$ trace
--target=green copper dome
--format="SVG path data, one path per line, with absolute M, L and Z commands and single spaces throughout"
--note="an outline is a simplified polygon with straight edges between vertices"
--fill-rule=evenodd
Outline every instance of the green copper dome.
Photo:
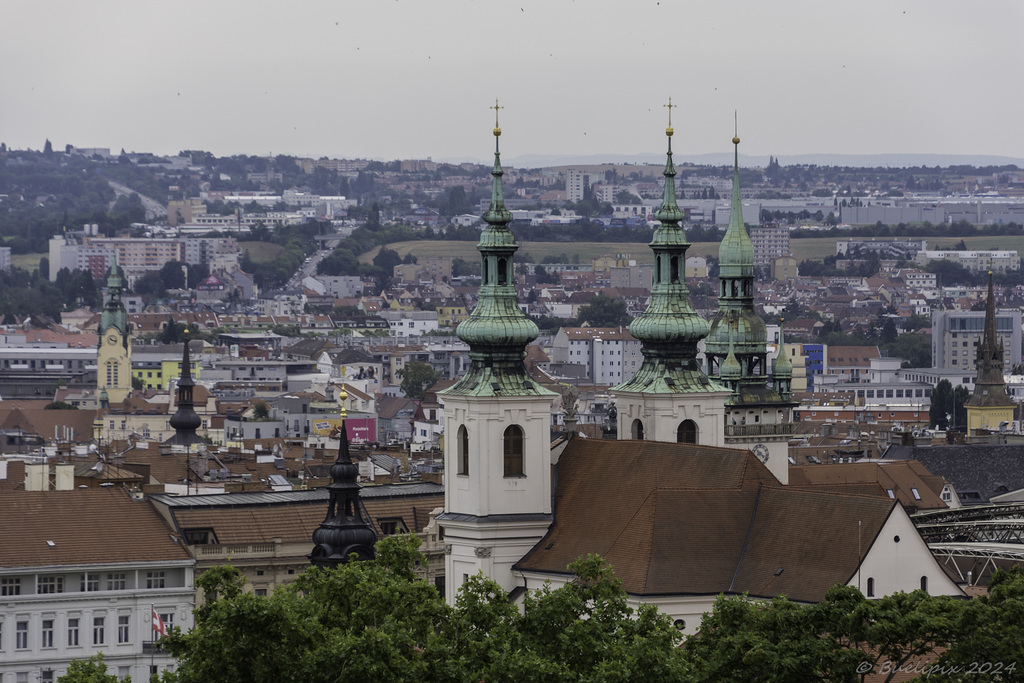
M 643 362 L 635 376 L 612 389 L 650 393 L 695 393 L 725 390 L 711 381 L 699 370 L 697 343 L 709 333 L 709 324 L 693 309 L 685 279 L 686 253 L 690 245 L 680 222 L 686 217 L 676 203 L 674 178 L 676 174 L 672 160 L 671 139 L 673 132 L 670 124 L 666 132 L 668 140 L 663 203 L 655 215 L 660 223 L 650 244 L 655 256 L 654 273 L 651 300 L 647 308 L 630 326 L 630 333 L 642 343 Z
M 127 313 L 121 298 L 123 283 L 123 274 L 115 258 L 115 261 L 108 271 L 107 278 L 107 294 L 108 298 L 101 315 L 99 330 L 100 335 L 104 334 L 113 327 L 124 336 L 126 344 L 129 329 Z
M 489 207 L 482 217 L 488 225 L 482 233 L 477 248 L 482 258 L 481 281 L 478 302 L 468 319 L 460 323 L 456 335 L 470 346 L 471 365 L 469 371 L 456 384 L 440 392 L 449 395 L 501 396 L 506 395 L 539 395 L 554 394 L 530 379 L 523 363 L 526 345 L 537 338 L 539 332 L 535 323 L 527 318 L 519 308 L 514 283 L 514 254 L 519 248 L 508 226 L 513 214 L 504 206 L 499 144 L 500 128 L 496 125 L 494 131 L 496 145 L 492 173 L 492 199 Z

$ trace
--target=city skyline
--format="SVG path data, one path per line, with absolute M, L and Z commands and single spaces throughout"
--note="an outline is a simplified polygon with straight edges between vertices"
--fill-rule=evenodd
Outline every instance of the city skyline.
M 1024 96 L 1008 87 L 1024 52 L 1016 33 L 1024 18 L 1024 5 L 1003 0 L 970 7 L 948 1 L 865 2 L 852 13 L 830 3 L 796 0 L 779 5 L 739 1 L 698 7 L 654 0 L 627 6 L 607 0 L 495 4 L 458 0 L 438 6 L 397 1 L 364 5 L 307 2 L 289 14 L 268 3 L 226 4 L 175 3 L 174 10 L 125 2 L 5 3 L 0 18 L 9 30 L 0 52 L 8 67 L 0 76 L 0 140 L 15 148 L 41 149 L 46 138 L 59 150 L 67 144 L 172 155 L 182 149 L 204 149 L 221 156 L 244 153 L 386 159 L 487 160 L 485 135 L 492 122 L 494 97 L 500 98 L 507 156 L 634 157 L 657 154 L 669 96 L 680 107 L 672 114 L 679 157 L 727 152 L 736 110 L 745 154 L 753 156 L 922 154 L 1024 157 L 1024 132 L 1013 118 Z

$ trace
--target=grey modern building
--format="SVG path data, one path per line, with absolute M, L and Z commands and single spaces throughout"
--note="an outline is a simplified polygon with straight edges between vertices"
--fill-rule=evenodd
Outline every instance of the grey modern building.
M 977 348 L 982 336 L 986 311 L 932 311 L 932 346 L 933 350 L 932 365 L 937 368 L 952 368 L 959 372 L 967 370 L 974 373 Z M 1020 310 L 1001 309 L 996 312 L 996 330 L 998 339 L 1004 350 L 1004 373 L 1009 374 L 1013 368 L 1021 362 L 1021 331 L 1022 315 Z

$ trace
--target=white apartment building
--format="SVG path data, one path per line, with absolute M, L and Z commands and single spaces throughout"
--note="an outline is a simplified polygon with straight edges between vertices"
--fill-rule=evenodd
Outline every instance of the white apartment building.
M 70 662 L 102 652 L 109 671 L 120 677 L 131 676 L 133 680 L 148 680 L 150 672 L 173 668 L 175 660 L 152 645 L 153 612 L 161 616 L 166 627 L 190 628 L 194 603 L 193 561 L 180 537 L 176 537 L 148 501 L 134 498 L 121 488 L 69 490 L 14 491 L 0 498 L 0 537 L 6 550 L 0 558 L 0 682 L 53 682 L 66 672 Z M 19 468 L 21 463 L 0 462 L 0 475 Z M 25 468 L 46 468 L 50 465 L 30 465 Z M 56 477 L 66 482 L 70 477 Z
M 585 366 L 587 376 L 592 383 L 602 385 L 615 385 L 630 379 L 640 367 L 642 360 L 641 343 L 631 335 L 626 327 L 598 328 L 580 327 L 578 328 L 561 328 L 556 334 L 552 344 L 551 357 L 552 363 L 565 363 Z
M 381 311 L 378 316 L 388 321 L 391 337 L 401 337 L 422 336 L 424 333 L 438 329 L 438 315 L 436 311 Z
M 775 259 L 790 254 L 790 231 L 788 226 L 772 224 L 773 225 L 758 225 L 749 227 L 748 232 L 754 248 L 754 266 L 769 266 Z
M 1016 250 L 964 251 L 935 251 L 927 250 L 918 252 L 915 260 L 918 264 L 923 266 L 934 260 L 945 260 L 956 263 L 973 272 L 980 272 L 991 271 L 997 273 L 1002 273 L 1020 269 L 1020 258 Z
M 576 169 L 568 169 L 566 172 L 566 200 L 570 202 L 578 202 L 583 200 L 586 190 L 590 183 L 590 174 Z

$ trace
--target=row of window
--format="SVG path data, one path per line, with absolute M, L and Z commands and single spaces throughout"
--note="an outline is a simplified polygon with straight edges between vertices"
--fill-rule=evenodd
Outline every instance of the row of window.
M 81 617 L 68 617 L 66 621 L 65 640 L 65 647 L 80 647 L 87 641 L 81 632 L 87 628 Z M 57 630 L 55 618 L 44 618 L 39 622 L 38 639 L 38 649 L 52 649 L 56 647 L 55 634 Z M 14 622 L 14 651 L 31 649 L 33 644 L 30 637 L 30 620 L 17 618 Z M 91 622 L 91 635 L 91 644 L 95 646 L 107 645 L 108 616 L 93 616 Z M 131 616 L 127 614 L 117 615 L 116 630 L 116 644 L 127 644 L 131 642 Z M 159 615 L 168 629 L 173 626 L 174 612 Z M 4 622 L 0 619 L 0 651 L 5 650 L 4 635 Z
M 866 588 L 865 597 L 875 597 L 875 581 L 873 577 L 868 577 L 866 584 Z M 928 592 L 928 576 L 921 576 L 920 581 L 920 590 L 926 593 Z
M 520 477 L 525 476 L 524 467 L 524 431 L 517 425 L 511 425 L 503 432 L 503 477 Z M 469 439 L 468 431 L 464 425 L 460 425 L 457 435 L 457 474 L 466 475 L 470 474 Z
M 893 398 L 895 393 L 895 398 L 910 398 L 914 397 L 921 398 L 931 396 L 931 388 L 926 389 L 899 389 L 877 390 L 877 398 Z M 858 389 L 857 396 L 861 398 L 865 398 L 865 392 L 867 398 L 876 398 L 876 390 L 868 390 Z
M 65 592 L 65 577 L 61 575 L 38 575 L 35 579 L 35 594 L 52 594 Z M 22 577 L 1 577 L 0 582 L 0 596 L 16 596 L 22 594 Z M 79 591 L 84 592 L 100 591 L 103 584 L 102 575 L 97 573 L 86 573 L 80 576 Z M 125 572 L 105 574 L 105 589 L 109 591 L 126 590 L 127 586 L 127 576 Z M 146 589 L 166 588 L 166 576 L 164 571 L 146 572 Z
M 677 442 L 681 443 L 698 444 L 698 427 L 694 421 L 688 419 L 681 422 L 677 427 Z M 631 438 L 635 440 L 645 440 L 645 429 L 643 423 L 640 419 L 635 419 L 631 426 Z

